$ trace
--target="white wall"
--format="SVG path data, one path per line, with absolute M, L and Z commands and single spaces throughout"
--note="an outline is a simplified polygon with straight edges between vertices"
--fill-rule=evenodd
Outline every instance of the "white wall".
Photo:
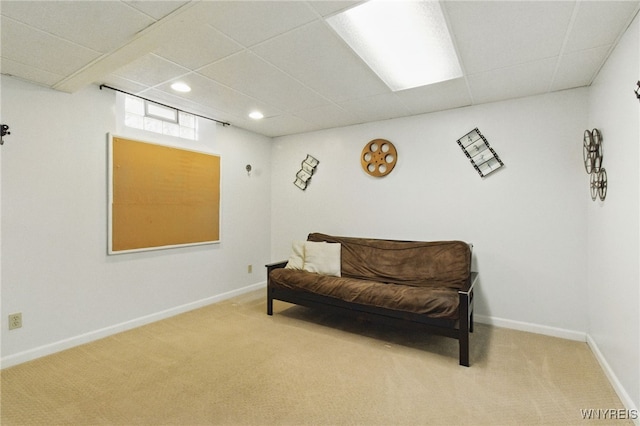
M 10 125 L 11 132 L 1 149 L 2 215 L 2 355 L 3 367 L 217 300 L 265 282 L 263 266 L 270 259 L 270 159 L 271 139 L 231 127 L 224 128 L 206 120 L 200 120 L 201 142 L 170 141 L 175 145 L 222 155 L 222 223 L 220 244 L 111 256 L 107 256 L 107 133 L 128 131 L 116 127 L 115 92 L 90 87 L 72 95 L 54 91 L 2 76 L 2 122 Z M 7 332 L 6 314 L 22 311 L 24 328 Z M 254 169 L 250 177 L 245 167 L 249 162 Z M 145 135 L 143 140 L 157 141 L 155 136 Z M 253 265 L 253 274 L 246 272 L 249 264 Z
M 588 89 L 578 89 L 546 95 L 275 139 L 272 156 L 272 260 L 287 259 L 291 242 L 315 231 L 341 235 L 420 240 L 459 239 L 474 243 L 474 266 L 479 272 L 476 313 L 484 321 L 584 340 L 587 327 L 586 297 L 587 215 L 588 184 L 582 161 L 582 135 L 587 123 Z M 457 139 L 477 126 L 507 166 L 482 180 L 456 144 Z M 375 138 L 389 139 L 398 149 L 398 162 L 391 174 L 382 178 L 369 177 L 360 167 L 360 154 L 366 143 Z M 321 161 L 306 192 L 293 185 L 294 176 L 307 152 Z
M 474 242 L 474 268 L 480 272 L 476 312 L 483 321 L 578 339 L 586 333 L 627 406 L 640 406 L 639 228 L 640 206 L 640 111 L 631 91 L 640 73 L 639 46 L 640 31 L 637 18 L 591 88 L 280 138 L 273 140 L 234 128 L 222 128 L 204 120 L 200 122 L 205 138 L 194 146 L 172 139 L 173 144 L 222 155 L 222 244 L 107 257 L 106 134 L 129 132 L 116 124 L 114 93 L 91 87 L 71 96 L 2 76 L 2 122 L 10 125 L 12 133 L 0 149 L 1 291 L 1 354 L 3 367 L 214 301 L 264 282 L 263 263 L 288 257 L 291 242 L 315 231 L 346 235 L 401 239 L 459 239 Z M 606 202 L 592 202 L 582 163 L 582 131 L 595 126 L 602 131 L 609 188 Z M 505 162 L 507 167 L 481 180 L 454 141 L 477 125 Z M 386 178 L 375 179 L 362 172 L 359 159 L 363 146 L 373 138 L 389 138 L 400 152 L 396 169 Z M 307 152 L 321 161 L 307 191 L 301 191 L 293 185 L 294 176 Z M 6 314 L 23 312 L 24 328 L 7 332 Z M 244 168 L 247 163 L 254 168 L 250 177 Z M 253 264 L 254 274 L 247 274 L 247 264 Z
M 639 248 L 640 238 L 640 172 L 640 105 L 632 92 L 640 75 L 640 24 L 638 16 L 627 31 L 590 88 L 589 111 L 589 128 L 599 128 L 603 137 L 603 166 L 607 169 L 608 187 L 606 201 L 588 202 L 588 257 L 589 335 L 603 356 L 612 372 L 617 376 L 627 393 L 627 405 L 631 400 L 636 407 L 640 407 L 640 252 Z

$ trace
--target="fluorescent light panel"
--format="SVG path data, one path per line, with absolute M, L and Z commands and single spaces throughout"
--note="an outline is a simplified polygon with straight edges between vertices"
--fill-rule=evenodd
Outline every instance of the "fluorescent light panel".
M 446 23 L 439 1 L 395 1 L 371 0 L 327 19 L 328 23 L 345 41 L 393 91 L 403 90 L 461 77 L 462 71 Z

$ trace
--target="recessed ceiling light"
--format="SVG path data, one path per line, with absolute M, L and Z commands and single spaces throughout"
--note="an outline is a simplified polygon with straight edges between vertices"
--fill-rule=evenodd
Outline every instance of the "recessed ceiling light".
M 416 87 L 461 77 L 462 72 L 444 16 L 440 3 L 436 1 L 382 1 L 372 0 L 326 19 L 329 24 L 387 85 L 394 91 Z
M 186 93 L 191 91 L 190 85 L 189 87 L 186 83 L 180 82 L 176 82 L 171 85 L 171 88 L 176 91 Z
M 251 118 L 257 120 L 264 118 L 264 116 L 261 112 L 257 111 L 254 111 L 249 114 L 250 119 Z

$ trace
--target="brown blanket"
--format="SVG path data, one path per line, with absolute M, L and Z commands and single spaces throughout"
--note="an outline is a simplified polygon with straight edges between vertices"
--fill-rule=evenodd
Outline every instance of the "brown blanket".
M 309 241 L 337 243 L 341 243 L 341 272 L 343 277 L 377 281 L 423 287 L 443 287 L 457 290 L 463 289 L 470 275 L 471 255 L 471 250 L 468 244 L 462 241 L 448 241 L 426 242 L 403 241 L 342 237 L 338 237 L 317 233 L 313 233 L 308 236 Z
M 459 298 L 456 290 L 444 287 L 425 287 L 404 285 L 359 279 L 329 276 L 298 270 L 280 268 L 272 271 L 270 275 L 270 285 L 275 288 L 283 288 L 296 291 L 307 292 L 331 297 L 353 303 L 427 315 L 434 318 L 458 319 Z

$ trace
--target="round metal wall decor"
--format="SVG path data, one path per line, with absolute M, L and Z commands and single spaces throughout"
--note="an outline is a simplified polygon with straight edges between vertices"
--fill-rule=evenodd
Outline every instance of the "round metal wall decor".
M 607 174 L 605 169 L 602 165 L 603 157 L 602 140 L 602 136 L 599 130 L 595 128 L 592 130 L 585 130 L 583 140 L 583 158 L 585 170 L 590 176 L 590 187 L 591 197 L 594 202 L 599 197 L 601 201 L 605 200 L 607 192 Z
M 607 188 L 607 176 L 605 168 L 600 168 L 599 171 L 591 173 L 590 177 L 590 181 L 591 197 L 594 202 L 598 196 L 602 202 L 606 198 Z
M 602 165 L 603 156 L 602 145 L 602 138 L 598 129 L 594 129 L 591 131 L 585 129 L 583 141 L 583 158 L 586 172 L 589 174 L 599 171 Z
M 361 165 L 365 172 L 374 177 L 383 177 L 390 173 L 396 165 L 398 155 L 395 146 L 387 140 L 383 139 L 374 139 L 365 145 L 361 154 Z

